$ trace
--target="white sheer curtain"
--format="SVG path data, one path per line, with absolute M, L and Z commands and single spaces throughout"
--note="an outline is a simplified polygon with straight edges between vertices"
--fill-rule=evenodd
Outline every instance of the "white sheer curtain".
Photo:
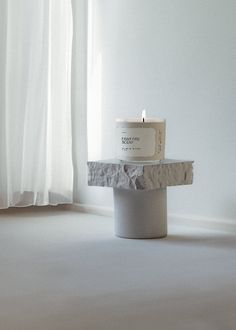
M 70 91 L 70 74 L 72 31 L 72 20 L 70 0 L 0 0 L 0 7 L 0 208 L 6 208 L 10 206 L 42 205 L 72 202 L 72 181 L 71 126 Z

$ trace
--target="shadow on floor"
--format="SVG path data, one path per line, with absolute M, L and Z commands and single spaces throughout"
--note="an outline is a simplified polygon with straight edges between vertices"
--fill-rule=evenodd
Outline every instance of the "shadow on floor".
M 205 234 L 201 235 L 195 235 L 189 234 L 182 235 L 180 234 L 171 234 L 162 240 L 168 244 L 187 245 L 201 246 L 208 247 L 223 248 L 227 248 L 236 249 L 236 235 L 232 235 L 227 233 L 222 234 L 218 233 L 214 235 L 213 233 L 209 235 Z

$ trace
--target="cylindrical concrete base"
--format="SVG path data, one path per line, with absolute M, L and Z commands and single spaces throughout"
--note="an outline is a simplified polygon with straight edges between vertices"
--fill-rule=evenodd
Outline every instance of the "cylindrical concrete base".
M 113 188 L 115 217 L 115 234 L 120 237 L 127 238 L 145 239 L 150 238 L 161 238 L 167 236 L 167 195 L 166 188 L 148 191 L 124 190 L 126 189 Z

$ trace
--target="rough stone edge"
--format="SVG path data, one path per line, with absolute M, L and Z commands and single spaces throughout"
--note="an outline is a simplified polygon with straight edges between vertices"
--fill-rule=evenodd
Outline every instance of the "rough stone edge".
M 91 162 L 87 162 L 88 168 L 88 185 L 90 186 L 113 187 L 127 189 L 136 190 L 143 189 L 138 185 L 140 185 L 139 181 L 143 176 L 144 168 L 143 170 L 143 165 L 129 164 L 112 164 L 99 162 L 95 162 L 89 161 Z M 97 178 L 99 177 L 103 179 L 99 181 Z M 112 171 L 113 168 L 116 168 L 116 170 Z M 133 176 L 132 174 L 133 171 Z
M 192 184 L 193 180 L 193 161 L 187 161 L 165 164 L 162 163 L 153 165 L 149 164 L 117 164 L 116 164 L 91 161 L 87 162 L 88 170 L 88 185 L 91 186 L 112 187 L 135 190 L 143 190 L 147 191 L 162 188 L 169 186 L 186 185 Z M 155 175 L 150 179 L 152 167 L 154 174 L 161 171 L 161 175 Z M 126 173 L 132 172 L 132 167 L 134 171 L 133 177 Z M 168 174 L 171 171 L 173 177 L 172 178 L 172 182 Z M 116 173 L 112 172 L 112 168 L 121 168 L 115 171 Z M 100 182 L 94 176 L 102 178 Z M 179 175 L 175 172 L 179 171 Z M 135 174 L 138 170 L 138 174 Z M 161 177 L 161 180 L 158 178 Z
M 143 177 L 145 190 L 150 190 L 164 188 L 170 186 L 187 185 L 191 185 L 193 182 L 193 161 L 184 161 L 182 162 L 166 164 L 151 165 L 151 167 L 144 167 L 144 173 Z M 155 169 L 151 170 L 155 167 Z

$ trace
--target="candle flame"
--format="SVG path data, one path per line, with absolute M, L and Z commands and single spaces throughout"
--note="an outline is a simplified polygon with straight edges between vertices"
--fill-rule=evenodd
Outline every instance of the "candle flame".
M 142 121 L 144 122 L 146 118 L 146 112 L 145 108 L 142 112 Z

